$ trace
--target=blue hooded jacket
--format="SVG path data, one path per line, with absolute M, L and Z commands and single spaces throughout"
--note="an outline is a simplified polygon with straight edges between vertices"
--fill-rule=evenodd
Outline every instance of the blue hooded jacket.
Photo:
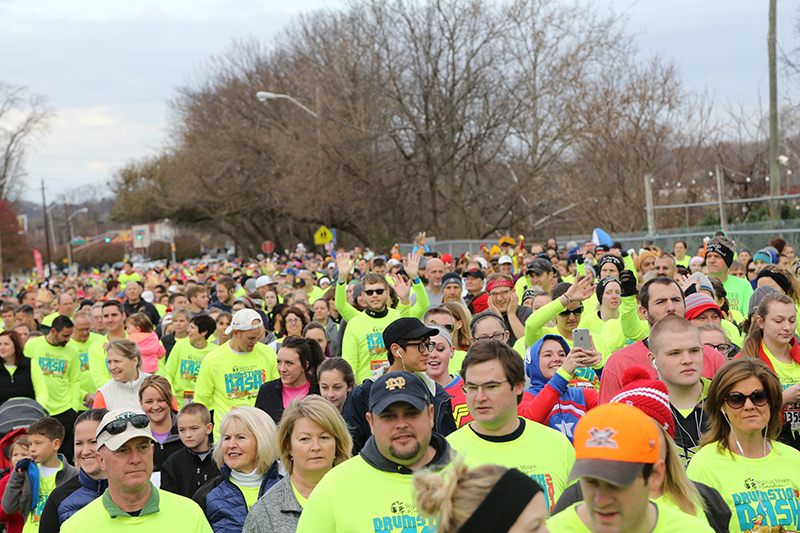
M 573 442 L 573 432 L 575 425 L 583 414 L 589 409 L 589 402 L 587 398 L 587 390 L 593 396 L 592 401 L 593 406 L 597 401 L 596 390 L 583 387 L 570 387 L 567 379 L 556 372 L 548 382 L 541 372 L 539 356 L 544 340 L 555 340 L 561 344 L 568 355 L 571 349 L 564 338 L 558 335 L 549 334 L 544 336 L 527 350 L 525 358 L 525 368 L 526 374 L 530 380 L 530 385 L 523 396 L 523 402 L 527 401 L 540 394 L 546 386 L 550 387 L 558 394 L 558 398 L 545 422 L 548 426 L 563 433 Z

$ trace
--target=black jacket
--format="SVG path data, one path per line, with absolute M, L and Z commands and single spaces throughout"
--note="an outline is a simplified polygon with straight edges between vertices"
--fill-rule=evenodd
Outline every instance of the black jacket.
M 160 323 L 160 316 L 155 306 L 141 298 L 140 301 L 134 304 L 127 302 L 123 305 L 125 312 L 128 317 L 139 312 L 144 313 L 150 320 L 154 327 Z
M 357 455 L 361 450 L 371 435 L 371 430 L 365 414 L 369 411 L 369 398 L 372 384 L 379 375 L 374 373 L 371 377 L 366 379 L 362 384 L 356 387 L 349 393 L 344 405 L 342 414 L 347 424 L 353 439 L 353 455 Z M 428 386 L 431 403 L 434 407 L 434 424 L 433 431 L 445 437 L 457 429 L 452 411 L 451 397 L 443 387 L 426 376 L 422 373 L 421 376 Z M 431 395 L 430 385 L 435 384 L 435 394 Z
M 285 408 L 282 402 L 282 383 L 280 378 L 263 384 L 259 390 L 255 404 L 255 407 L 264 411 L 271 417 L 277 425 L 280 421 Z M 309 394 L 320 395 L 319 385 L 311 384 L 309 390 Z
M 5 367 L 4 365 L 0 365 L 0 406 L 11 398 L 18 397 L 25 397 L 35 399 L 35 393 L 32 382 L 31 375 L 31 367 L 32 359 L 24 356 L 12 376 Z
M 161 484 L 160 488 L 186 497 L 191 499 L 199 488 L 212 479 L 220 475 L 220 471 L 213 458 L 213 453 L 211 449 L 202 461 L 198 454 L 185 447 L 168 457 L 161 468 Z
M 180 439 L 177 427 L 177 418 L 175 413 L 171 412 L 173 423 L 169 434 L 165 440 L 164 443 L 154 442 L 154 453 L 153 457 L 154 467 L 154 471 L 160 471 L 164 463 L 169 456 L 179 451 L 185 447 Z
M 702 483 L 693 481 L 701 497 L 704 501 L 707 509 L 706 516 L 708 523 L 716 533 L 728 533 L 730 521 L 732 513 L 730 508 L 717 490 Z M 552 511 L 551 516 L 563 511 L 575 503 L 585 500 L 584 499 L 579 481 L 570 486 L 561 494 Z

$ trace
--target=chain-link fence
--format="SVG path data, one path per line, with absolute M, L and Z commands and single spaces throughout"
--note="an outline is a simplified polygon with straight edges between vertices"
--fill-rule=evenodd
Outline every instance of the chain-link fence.
M 797 251 L 800 240 L 800 219 L 790 219 L 774 222 L 764 222 L 729 224 L 728 236 L 734 240 L 738 249 L 747 248 L 754 252 L 763 247 L 774 237 L 781 237 Z M 655 237 L 655 245 L 666 251 L 672 251 L 674 243 L 678 240 L 686 241 L 689 255 L 695 255 L 698 248 L 702 246 L 704 237 L 711 236 L 720 229 L 718 225 L 688 228 L 660 229 Z M 467 252 L 471 255 L 479 252 L 481 244 L 490 247 L 497 244 L 497 240 L 451 240 L 439 241 L 428 236 L 427 243 L 430 248 L 442 254 L 449 253 L 455 258 Z M 611 234 L 614 241 L 619 241 L 625 249 L 633 248 L 637 250 L 643 245 L 646 232 Z M 559 246 L 563 250 L 569 241 L 574 241 L 580 246 L 592 238 L 590 233 L 555 237 Z M 405 254 L 412 251 L 414 244 L 400 244 L 401 252 Z M 528 249 L 535 241 L 525 242 Z

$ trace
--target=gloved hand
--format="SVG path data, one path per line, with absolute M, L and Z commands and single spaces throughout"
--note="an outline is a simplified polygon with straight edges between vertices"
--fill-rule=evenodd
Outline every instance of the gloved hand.
M 29 458 L 23 458 L 16 463 L 15 470 L 18 472 L 23 472 L 27 471 L 29 466 L 29 465 L 34 462 Z
M 633 272 L 629 270 L 623 270 L 620 276 L 621 296 L 625 297 L 634 296 L 638 293 L 636 286 L 636 278 Z

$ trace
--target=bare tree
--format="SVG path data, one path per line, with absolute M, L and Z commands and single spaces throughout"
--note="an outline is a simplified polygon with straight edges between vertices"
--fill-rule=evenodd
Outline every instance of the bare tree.
M 0 82 L 0 199 L 8 199 L 15 200 L 20 191 L 22 184 L 21 180 L 24 174 L 24 158 L 31 146 L 45 133 L 54 114 L 53 109 L 48 106 L 45 98 L 31 93 L 24 88 Z

